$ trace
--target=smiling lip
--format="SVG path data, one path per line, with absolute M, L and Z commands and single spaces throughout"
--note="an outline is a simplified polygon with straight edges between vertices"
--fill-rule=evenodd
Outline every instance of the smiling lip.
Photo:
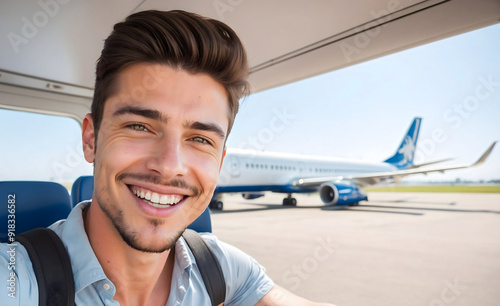
M 181 201 L 184 197 L 184 195 L 174 194 L 161 194 L 156 192 L 141 188 L 136 188 L 132 187 L 131 189 L 134 194 L 138 197 L 145 200 L 154 207 L 161 208 L 164 206 L 169 206 L 174 205 Z
M 156 192 L 146 188 L 133 185 L 128 185 L 129 189 L 136 199 L 138 204 L 142 211 L 151 216 L 156 217 L 165 217 L 177 210 L 178 206 L 180 206 L 188 196 L 188 195 L 174 191 L 168 193 L 164 193 Z

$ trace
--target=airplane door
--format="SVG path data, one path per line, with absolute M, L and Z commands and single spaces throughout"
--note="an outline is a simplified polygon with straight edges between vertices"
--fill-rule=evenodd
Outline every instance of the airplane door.
M 305 172 L 305 166 L 303 162 L 299 162 L 298 165 L 298 174 L 299 172 L 302 176 Z
M 236 156 L 230 156 L 230 161 L 229 159 L 230 164 L 230 168 L 229 170 L 231 177 L 237 178 L 238 177 L 241 175 L 241 171 L 239 158 Z

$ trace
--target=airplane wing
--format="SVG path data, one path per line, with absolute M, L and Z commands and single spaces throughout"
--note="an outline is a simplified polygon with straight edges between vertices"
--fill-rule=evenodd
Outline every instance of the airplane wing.
M 309 188 L 318 186 L 326 182 L 346 180 L 352 181 L 361 187 L 364 187 L 382 182 L 386 180 L 400 181 L 403 177 L 414 174 L 425 174 L 433 172 L 440 172 L 444 173 L 445 171 L 472 167 L 480 165 L 485 161 L 492 151 L 497 142 L 495 140 L 490 146 L 476 162 L 469 164 L 460 164 L 441 167 L 432 167 L 416 168 L 385 172 L 375 173 L 371 173 L 364 175 L 342 176 L 332 177 L 310 178 L 299 179 L 292 182 L 292 186 L 298 187 Z
M 443 162 L 452 160 L 452 158 L 445 158 L 447 159 L 443 159 L 426 163 L 415 165 L 410 165 L 409 168 L 411 169 L 423 167 L 423 166 L 427 166 L 433 164 L 441 163 Z

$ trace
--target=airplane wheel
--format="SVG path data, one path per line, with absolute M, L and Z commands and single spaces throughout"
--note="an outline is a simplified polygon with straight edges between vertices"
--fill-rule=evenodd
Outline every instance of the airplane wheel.
M 296 206 L 297 202 L 295 198 L 284 198 L 283 201 L 283 205 L 288 206 Z
M 217 210 L 223 210 L 223 202 L 221 201 L 215 201 L 214 205 L 214 209 Z
M 215 199 L 211 201 L 209 205 L 209 208 L 213 210 L 222 210 L 223 208 L 223 202 L 219 200 L 215 200 Z

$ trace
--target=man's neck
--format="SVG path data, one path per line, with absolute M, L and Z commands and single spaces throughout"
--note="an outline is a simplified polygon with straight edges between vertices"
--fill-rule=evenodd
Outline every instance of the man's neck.
M 115 286 L 116 290 L 114 300 L 120 301 L 120 305 L 165 305 L 168 299 L 170 288 L 175 258 L 174 249 L 166 251 L 162 253 L 147 253 L 136 250 L 127 245 L 116 231 L 111 229 L 103 230 L 103 224 L 112 225 L 108 220 L 102 220 L 107 217 L 100 210 L 97 203 L 93 203 L 83 213 L 85 229 L 90 243 L 98 260 L 106 275 Z

